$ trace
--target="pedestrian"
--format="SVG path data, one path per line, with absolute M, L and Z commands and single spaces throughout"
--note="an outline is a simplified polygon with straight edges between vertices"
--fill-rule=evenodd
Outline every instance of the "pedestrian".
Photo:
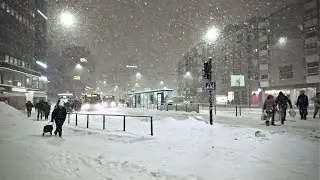
M 26 103 L 27 115 L 29 118 L 31 116 L 31 112 L 33 107 L 33 103 L 32 105 L 31 101 L 29 101 Z
M 301 120 L 305 120 L 307 119 L 307 115 L 308 113 L 307 109 L 309 105 L 308 96 L 304 94 L 306 93 L 304 91 L 300 91 L 300 95 L 298 97 L 296 105 L 299 109 L 300 117 L 301 115 Z
M 287 97 L 287 96 L 283 94 L 284 93 L 280 91 L 279 94 L 276 99 L 276 105 L 278 106 L 281 120 L 281 122 L 282 124 L 285 120 L 286 122 L 286 115 L 287 113 L 286 112 L 289 104 L 290 109 L 294 108 L 292 106 L 291 100 Z
M 50 112 L 51 108 L 48 102 L 44 102 L 43 107 L 43 111 L 45 118 L 45 120 L 49 120 L 48 119 Z
M 315 97 L 313 98 L 314 104 L 314 113 L 313 118 L 316 118 L 317 113 L 318 114 L 320 107 L 320 92 L 317 92 Z M 320 117 L 320 112 L 319 115 Z
M 42 120 L 44 113 L 43 112 L 44 104 L 44 100 L 42 99 L 36 104 L 37 114 L 37 119 L 38 121 L 40 116 L 41 119 Z
M 61 139 L 62 135 L 62 127 L 65 121 L 67 113 L 66 109 L 62 106 L 61 105 L 57 105 L 53 111 L 51 117 L 51 122 L 55 122 L 56 124 L 56 129 L 54 133 L 56 135 L 58 134 Z
M 267 98 L 264 103 L 262 111 L 267 115 L 266 125 L 269 126 L 270 120 L 271 118 L 271 125 L 275 125 L 274 122 L 276 110 L 276 101 L 275 101 L 273 96 L 272 95 L 268 95 Z

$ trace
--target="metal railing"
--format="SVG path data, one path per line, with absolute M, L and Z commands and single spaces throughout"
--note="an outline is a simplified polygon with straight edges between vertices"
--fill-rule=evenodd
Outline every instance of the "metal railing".
M 125 115 L 107 114 L 99 114 L 81 113 L 75 113 L 69 112 L 68 115 L 68 124 L 70 124 L 70 115 L 74 114 L 75 116 L 75 125 L 78 126 L 78 116 L 82 115 L 87 117 L 86 122 L 86 128 L 89 128 L 89 124 L 90 116 L 101 116 L 103 121 L 102 122 L 102 128 L 105 129 L 106 127 L 106 116 L 109 117 L 123 117 L 123 131 L 126 131 L 126 117 L 143 118 L 150 118 L 150 135 L 153 136 L 153 116 L 135 115 Z

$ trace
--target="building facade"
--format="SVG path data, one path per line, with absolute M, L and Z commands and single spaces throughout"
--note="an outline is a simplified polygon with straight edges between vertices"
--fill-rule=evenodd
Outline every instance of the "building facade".
M 9 97 L 15 99 L 10 102 L 15 102 L 14 106 L 18 108 L 23 105 L 27 99 L 32 101 L 36 98 L 46 97 L 45 91 L 46 89 L 46 78 L 41 77 L 41 74 L 38 69 L 36 62 L 36 60 L 39 56 L 39 52 L 45 56 L 45 48 L 44 48 L 46 36 L 46 5 L 44 0 L 33 1 L 15 0 L 16 1 L 8 0 L 1 0 L 0 3 L 0 89 L 2 97 Z M 43 15 L 38 15 L 40 11 Z M 39 39 L 41 39 L 41 43 L 39 43 Z
M 205 43 L 201 43 L 192 49 L 180 60 L 178 71 L 178 85 L 180 94 L 188 98 L 195 99 L 201 102 L 206 102 L 208 94 L 204 86 L 205 82 L 202 77 L 203 62 L 207 60 L 209 55 L 213 57 L 213 77 L 217 84 L 215 94 L 217 103 L 224 104 L 231 102 L 238 104 L 256 105 L 261 104 L 268 94 L 277 95 L 280 90 L 291 96 L 292 101 L 295 101 L 300 90 L 304 90 L 311 98 L 319 88 L 320 79 L 319 72 L 319 49 L 318 45 L 319 35 L 319 1 L 316 0 L 302 1 L 288 6 L 281 9 L 267 17 L 254 17 L 240 24 L 234 25 L 229 25 L 223 28 L 218 40 L 213 44 L 209 45 Z M 240 75 L 244 77 L 244 87 L 231 87 L 231 75 Z

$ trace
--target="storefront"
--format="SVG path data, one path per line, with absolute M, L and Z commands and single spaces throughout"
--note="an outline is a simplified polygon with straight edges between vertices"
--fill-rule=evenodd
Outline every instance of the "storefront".
M 160 106 L 168 102 L 172 96 L 172 94 L 174 90 L 172 89 L 155 89 L 157 90 L 152 90 L 136 92 L 129 92 L 128 94 L 130 98 L 130 106 L 134 108 L 138 108 L 155 109 L 159 109 Z

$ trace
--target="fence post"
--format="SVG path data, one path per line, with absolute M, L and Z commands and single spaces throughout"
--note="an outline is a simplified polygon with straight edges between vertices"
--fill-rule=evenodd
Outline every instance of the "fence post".
M 242 115 L 241 108 L 241 104 L 239 107 L 239 115 L 241 116 Z
M 151 136 L 153 136 L 153 117 L 151 115 L 150 119 L 151 117 L 150 121 L 151 129 Z
M 169 105 L 167 103 L 167 110 L 168 112 L 168 107 Z
M 124 115 L 123 124 L 123 131 L 126 131 L 126 117 Z
M 78 123 L 78 117 L 77 119 L 78 115 L 77 117 L 78 114 L 76 114 L 76 127 Z
M 236 105 L 236 116 L 238 116 L 238 109 L 237 111 L 238 107 Z
M 87 128 L 89 128 L 89 114 L 87 114 Z
M 103 129 L 105 129 L 105 115 L 103 115 Z
M 68 113 L 68 124 L 70 124 L 70 113 Z
M 200 104 L 197 104 L 198 112 L 199 114 L 200 112 Z

